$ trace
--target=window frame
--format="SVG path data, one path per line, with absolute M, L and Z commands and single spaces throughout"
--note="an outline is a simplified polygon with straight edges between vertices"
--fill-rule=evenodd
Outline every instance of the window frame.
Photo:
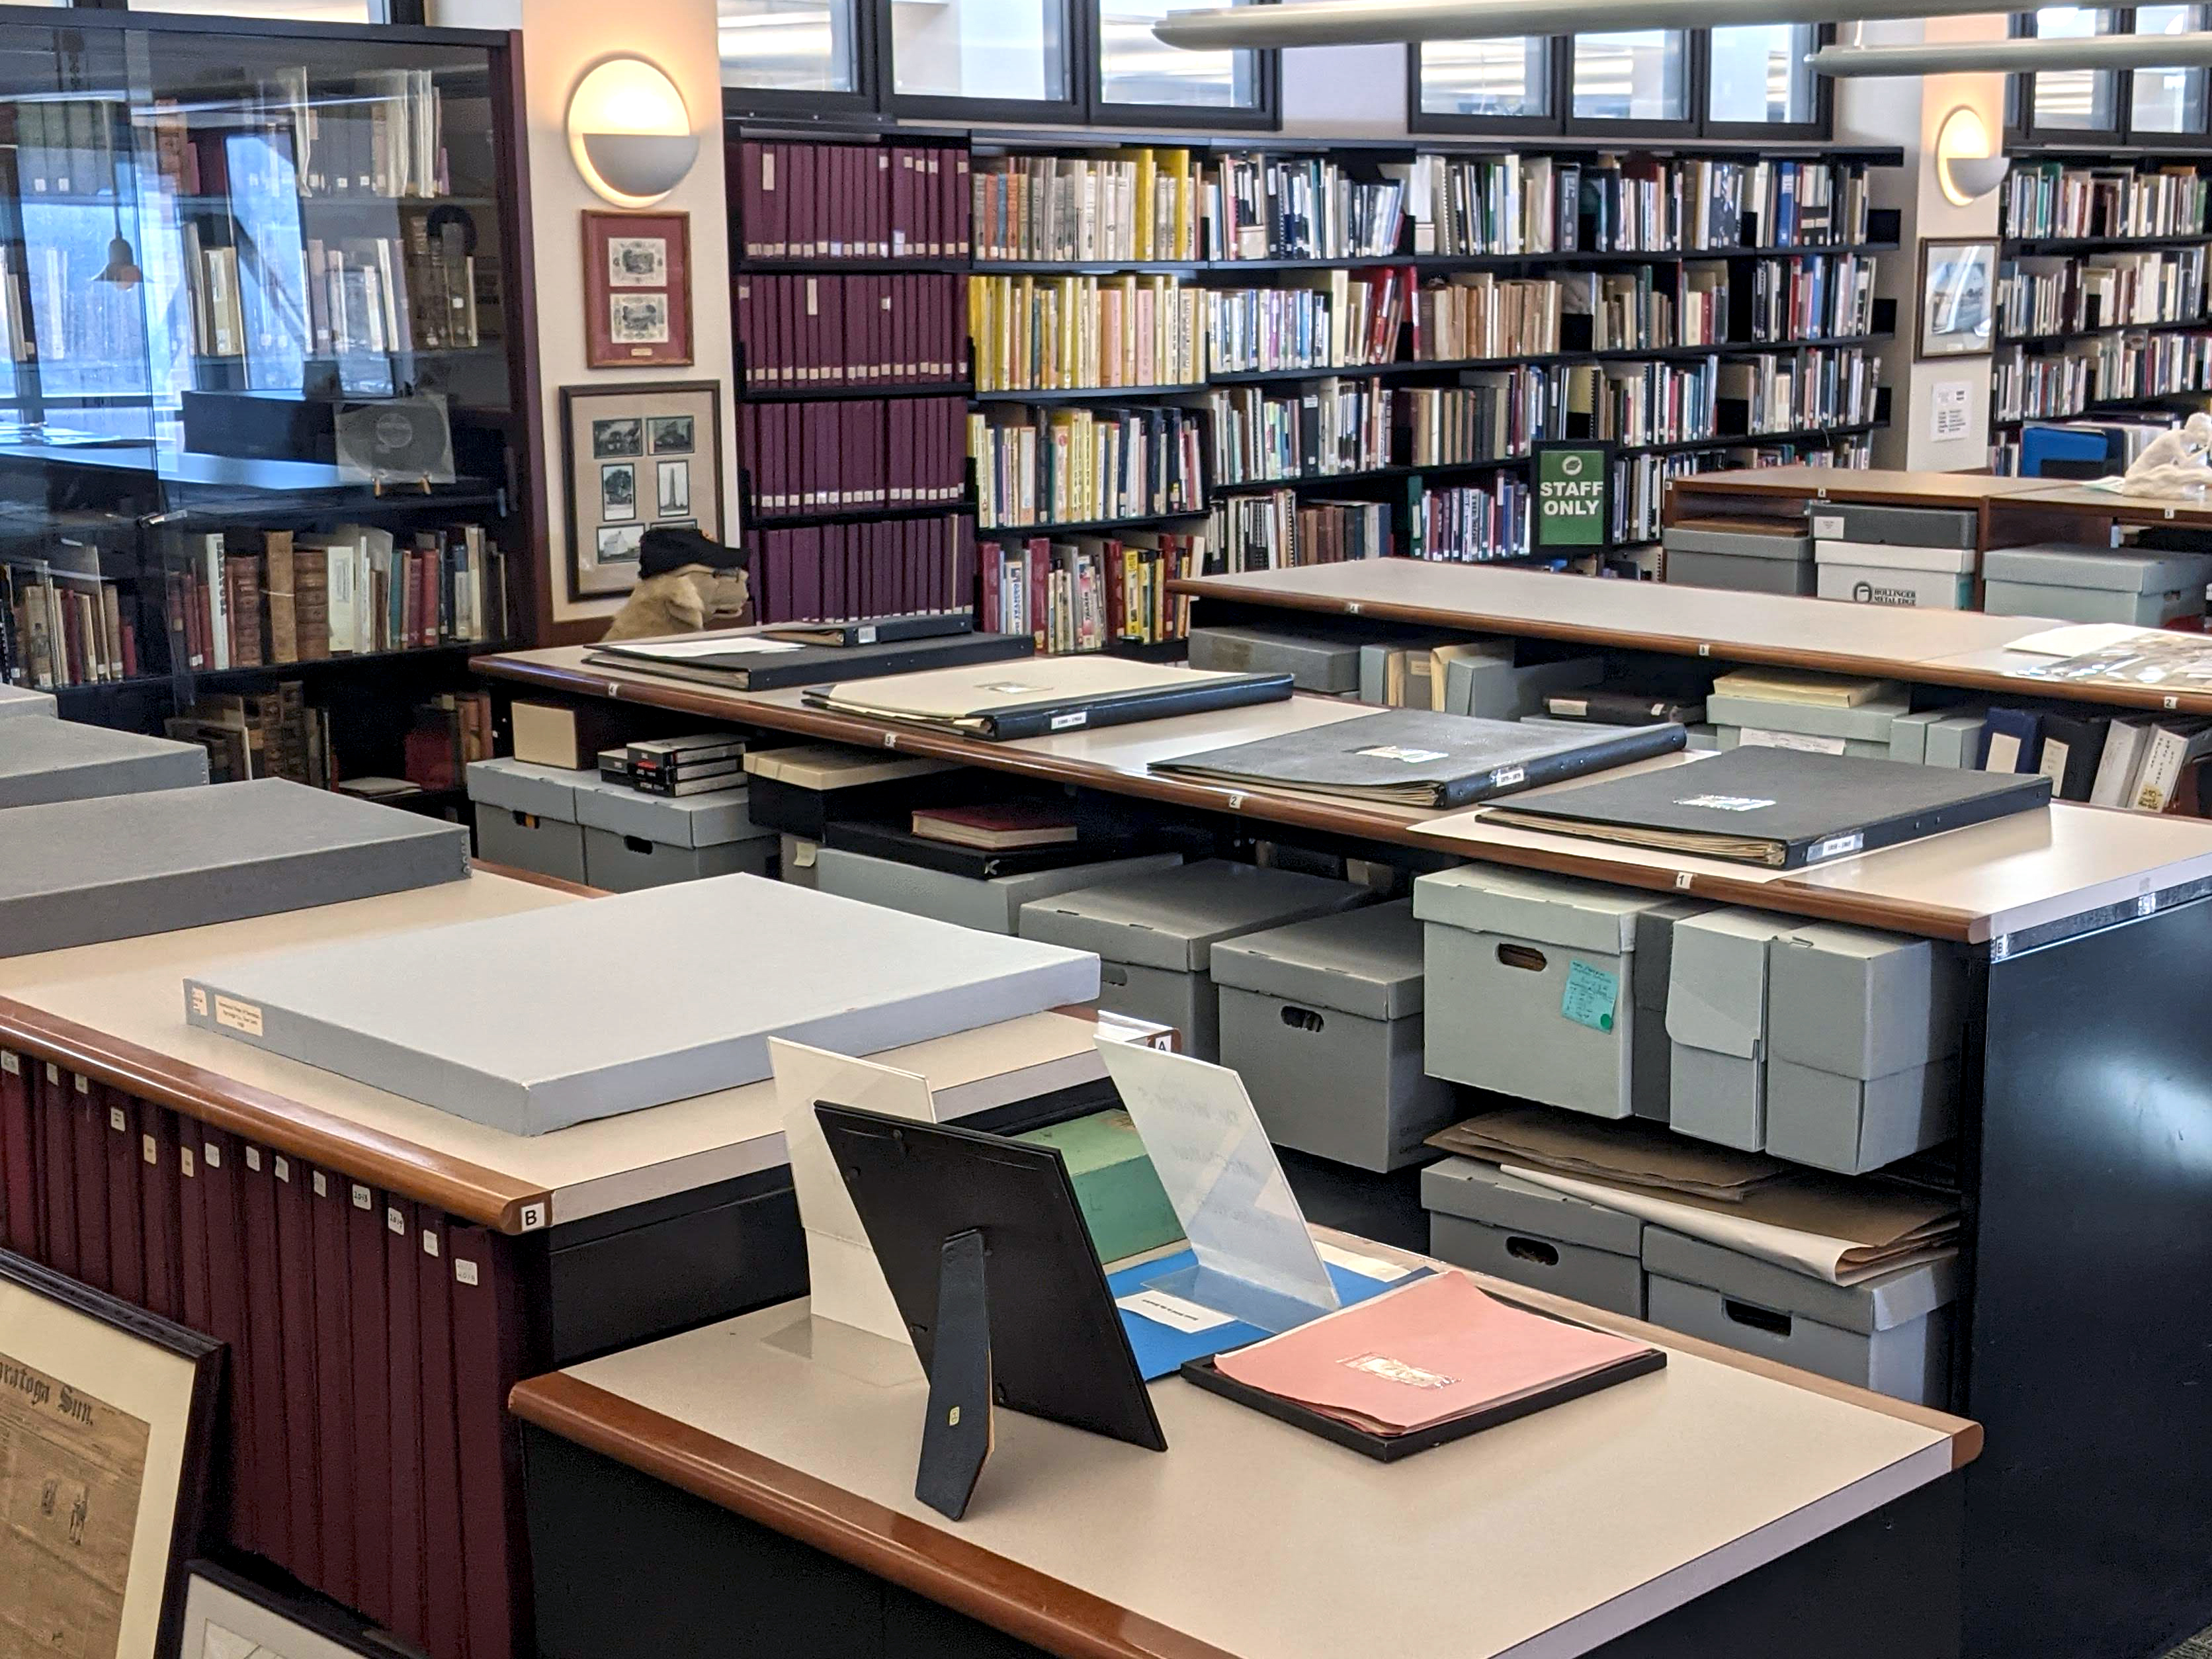
M 1807 71 L 1813 94 L 1813 118 L 1804 122 L 1743 122 L 1719 120 L 1711 114 L 1711 29 L 1698 31 L 1704 39 L 1706 59 L 1699 89 L 1700 133 L 1708 139 L 1792 140 L 1819 141 L 1831 137 L 1833 130 L 1835 82 L 1832 76 Z M 1834 24 L 1814 24 L 1813 45 L 1815 50 L 1833 41 L 1835 31 Z M 1790 24 L 1780 26 L 1795 28 L 1803 25 Z
M 1569 83 L 1563 75 L 1561 43 L 1571 37 L 1547 35 L 1547 49 L 1545 70 L 1550 112 L 1537 116 L 1486 116 L 1425 111 L 1422 100 L 1421 46 L 1409 43 L 1406 50 L 1407 124 L 1409 133 L 1475 133 L 1486 136 L 1559 136 L 1564 132 L 1561 101 Z
M 722 86 L 725 117 L 741 112 L 749 117 L 782 121 L 819 121 L 827 124 L 847 124 L 871 119 L 878 112 L 871 80 L 879 8 L 873 0 L 849 0 L 854 14 L 854 89 L 845 92 L 826 92 L 778 88 Z M 742 112 L 731 103 L 732 94 L 742 94 L 745 101 Z
M 2212 135 L 2212 71 L 2197 70 L 2207 77 L 2203 120 L 2195 128 L 2172 131 L 2135 128 L 2135 70 L 2102 70 L 2112 76 L 2114 88 L 2114 125 L 2108 128 L 2044 127 L 2035 125 L 2035 74 L 2020 71 L 2008 76 L 2005 143 L 2009 146 L 2051 152 L 2080 152 L 2106 148 L 2152 151 L 2202 151 Z M 2118 6 L 2097 8 L 2110 12 L 2116 21 L 2106 35 L 2134 35 L 2141 7 Z M 2035 38 L 2035 11 L 2011 15 L 2012 39 Z M 2212 27 L 2212 6 L 2197 4 L 2200 27 Z
M 1558 96 L 1562 132 L 1569 137 L 1617 138 L 1632 142 L 1697 137 L 1700 128 L 1705 83 L 1705 31 L 1701 29 L 1639 30 L 1632 25 L 1620 29 L 1585 31 L 1589 34 L 1650 33 L 1681 35 L 1683 46 L 1683 117 L 1656 119 L 1577 116 L 1572 109 L 1576 46 L 1579 35 L 1559 36 L 1564 49 L 1555 49 L 1561 89 Z

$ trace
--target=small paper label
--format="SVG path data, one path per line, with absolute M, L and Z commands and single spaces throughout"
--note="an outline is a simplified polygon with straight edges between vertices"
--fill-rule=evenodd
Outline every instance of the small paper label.
M 1050 730 L 1058 731 L 1084 726 L 1087 722 L 1087 711 L 1078 710 L 1053 716 L 1050 721 Z
M 1619 994 L 1619 976 L 1577 959 L 1570 961 L 1560 1012 L 1567 1019 L 1598 1031 L 1608 1032 L 1613 1029 Z
M 115 1132 L 123 1133 L 127 1131 L 128 1125 L 126 1114 L 120 1106 L 111 1106 L 109 1113 L 109 1120 L 111 1129 Z
M 279 1155 L 273 1159 L 274 1170 L 276 1179 L 289 1184 L 291 1178 L 290 1167 L 288 1159 Z
M 1740 747 L 1765 747 L 1841 756 L 1846 753 L 1846 739 L 1841 737 L 1817 735 L 1749 727 L 1741 729 Z
M 1315 1243 L 1316 1252 L 1325 1262 L 1365 1278 L 1385 1283 L 1395 1282 L 1413 1271 L 1412 1267 L 1375 1256 L 1361 1254 L 1316 1239 Z
M 246 1166 L 249 1170 L 258 1172 L 262 1167 L 260 1150 L 249 1145 L 245 1150 L 245 1157 Z
M 58 1087 L 61 1081 L 61 1075 L 58 1066 L 52 1062 L 47 1062 L 45 1067 L 46 1081 L 51 1085 Z
M 179 1148 L 179 1167 L 181 1174 L 187 1178 L 195 1178 L 197 1172 L 196 1159 L 191 1150 L 187 1146 Z
M 221 1149 L 211 1142 L 204 1146 L 203 1155 L 205 1166 L 212 1171 L 222 1168 Z
M 1838 539 L 1844 536 L 1844 520 L 1840 515 L 1815 515 L 1812 522 L 1813 536 L 1817 538 Z
M 1363 757 L 1398 761 L 1408 764 L 1420 764 L 1446 758 L 1445 751 L 1437 751 L 1398 745 L 1381 745 L 1355 751 Z
M 877 642 L 878 630 L 874 625 L 864 625 L 856 630 L 858 642 L 864 645 Z
M 326 1177 L 321 1171 L 314 1171 L 311 1178 L 313 1190 L 317 1198 L 328 1197 L 328 1189 Z
M 438 1236 L 434 1231 L 427 1229 L 420 1234 L 424 1255 L 434 1258 L 441 1255 Z
M 1760 810 L 1776 805 L 1774 799 L 1714 794 L 1701 794 L 1676 799 L 1674 804 L 1680 806 L 1735 812 L 1745 812 Z
M 1117 1306 L 1149 1321 L 1183 1333 L 1196 1333 L 1213 1329 L 1232 1322 L 1231 1316 L 1159 1291 L 1149 1289 L 1115 1299 Z
M 1382 1355 L 1368 1353 L 1343 1358 L 1338 1362 L 1344 1366 L 1397 1384 L 1425 1389 L 1440 1389 L 1452 1387 L 1457 1379 Z
M 1526 781 L 1526 769 L 1519 765 L 1493 769 L 1491 779 L 1492 787 L 1502 789 L 1515 787 Z
M 479 1272 L 477 1262 L 465 1258 L 455 1258 L 453 1262 L 455 1279 L 464 1285 L 474 1286 L 479 1284 Z
M 195 985 L 191 988 L 190 995 L 192 1012 L 195 1016 L 204 1018 L 209 1012 L 207 994 L 204 987 Z
M 1863 833 L 1854 831 L 1830 837 L 1814 845 L 1808 854 L 1808 862 L 1818 862 L 1856 853 L 1863 848 Z
M 761 167 L 762 189 L 766 191 L 773 191 L 776 189 L 775 161 L 775 150 L 763 145 L 761 150 Z
M 260 1037 L 264 1033 L 262 1010 L 258 1006 L 218 994 L 215 998 L 215 1018 L 219 1025 L 235 1030 L 249 1036 Z
M 1582 718 L 1587 716 L 1589 710 L 1588 701 L 1555 696 L 1549 701 L 1550 710 L 1555 715 L 1571 718 Z
M 357 1209 L 366 1212 L 373 1209 L 373 1196 L 370 1189 L 364 1185 L 356 1183 L 351 1186 L 350 1194 L 352 1204 Z
M 393 1234 L 404 1237 L 406 1231 L 405 1221 L 402 1212 L 395 1206 L 386 1206 L 386 1224 L 388 1231 Z
M 81 1095 L 88 1095 L 90 1087 L 88 1077 L 84 1074 L 75 1074 L 72 1079 L 73 1086 L 76 1091 Z
M 0 1071 L 10 1075 L 20 1075 L 20 1062 L 16 1055 L 12 1053 L 0 1051 Z
M 142 1158 L 148 1165 L 158 1165 L 158 1145 L 155 1137 L 149 1134 L 142 1134 Z
M 817 279 L 809 277 L 806 282 L 806 315 L 813 317 L 818 314 L 818 301 Z

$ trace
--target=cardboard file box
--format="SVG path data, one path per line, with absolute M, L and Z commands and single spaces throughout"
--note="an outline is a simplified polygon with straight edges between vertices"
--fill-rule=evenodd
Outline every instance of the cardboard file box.
M 1603 678 L 1603 659 L 1595 656 L 1580 656 L 1548 662 L 1516 665 L 1511 641 L 1500 641 L 1496 653 L 1465 654 L 1447 660 L 1445 673 L 1445 712 L 1495 720 L 1516 720 L 1544 713 L 1549 696 L 1596 686 Z
M 1721 909 L 1684 920 L 1674 927 L 1667 1018 L 1670 1043 L 1670 1125 L 1680 1133 L 1747 1151 L 1760 1151 L 1766 1137 L 1765 1050 L 1767 1036 L 1768 946 L 1793 927 L 1790 920 L 1750 910 Z
M 589 884 L 620 893 L 714 876 L 768 873 L 777 848 L 775 831 L 751 821 L 747 810 L 749 791 L 740 788 L 675 797 L 649 795 L 617 785 L 594 781 L 578 788 L 576 813 L 584 827 L 585 860 Z
M 1664 576 L 1668 583 L 1802 596 L 1813 593 L 1815 579 L 1811 538 L 1792 526 L 1790 534 L 1679 524 L 1663 532 Z
M 1911 1266 L 1852 1286 L 1839 1286 L 1755 1257 L 1655 1226 L 1645 1227 L 1643 1248 L 1646 1273 L 1646 1317 L 1654 1324 L 1898 1398 L 1940 1407 L 1948 1403 L 1952 1310 L 1959 1289 L 1956 1255 Z
M 1923 763 L 1956 769 L 1971 768 L 1984 722 L 1986 709 L 1978 707 L 1966 710 L 1944 713 L 1929 723 L 1926 729 Z
M 1869 605 L 1959 610 L 1972 609 L 1972 578 L 1976 554 L 1972 548 L 1926 547 L 1820 539 L 1814 543 L 1819 598 Z
M 1644 1224 L 1638 1218 L 1518 1179 L 1481 1160 L 1452 1158 L 1423 1170 L 1420 1194 L 1430 1216 L 1431 1254 L 1450 1263 L 1633 1317 L 1643 1317 L 1646 1306 L 1640 1252 Z
M 1239 1072 L 1272 1142 L 1358 1168 L 1383 1173 L 1422 1159 L 1424 1139 L 1458 1115 L 1451 1085 L 1424 1074 L 1422 939 L 1410 900 L 1401 900 L 1224 940 L 1212 947 L 1211 974 L 1218 992 L 1220 1061 Z
M 596 773 L 589 769 L 563 769 L 502 758 L 471 763 L 465 772 L 467 792 L 475 806 L 477 854 L 487 861 L 580 884 L 586 882 L 583 828 L 577 820 L 576 793 L 579 787 L 596 785 Z
M 68 720 L 37 718 L 9 720 L 0 730 L 0 809 L 203 785 L 209 781 L 209 752 L 201 746 Z
M 1297 689 L 1337 696 L 1356 693 L 1359 688 L 1360 647 L 1372 637 L 1306 632 L 1281 628 L 1218 626 L 1192 629 L 1188 636 L 1188 665 L 1193 669 L 1235 672 L 1287 672 Z
M 1628 1117 L 1632 1110 L 1632 1060 L 1638 1010 L 1630 980 L 1640 916 L 1670 902 L 1663 896 L 1577 880 L 1473 865 L 1419 877 L 1414 883 L 1414 914 L 1423 921 L 1427 1008 L 1425 1061 L 1431 1075 L 1607 1118 Z
M 1664 1123 L 1670 1119 L 1671 1055 L 1665 1021 L 1672 958 L 1673 928 L 1677 921 L 1717 908 L 1699 901 L 1668 899 L 1637 914 L 1632 978 L 1636 1012 L 1632 1043 L 1632 1115 Z
M 814 854 L 814 884 L 821 891 L 988 932 L 1010 935 L 1016 933 L 1024 903 L 1124 878 L 1171 868 L 1182 862 L 1180 854 L 1164 853 L 989 878 L 975 878 L 831 847 L 820 847 Z
M 1978 518 L 1974 511 L 1957 508 L 1919 507 L 1875 503 L 1843 503 L 1814 501 L 1808 512 L 1814 538 L 1895 546 L 1972 550 L 1978 543 Z
M 1956 1131 L 1957 1066 L 1962 1015 L 1963 961 L 1956 951 L 1935 942 L 1831 924 L 1805 924 L 1772 942 L 1769 952 L 1766 1152 L 1776 1157 L 1852 1175 L 1876 1169 L 1948 1139 Z
M 1985 560 L 1984 610 L 1992 613 L 2153 626 L 2204 613 L 2207 583 L 2212 580 L 2212 556 L 2192 554 L 2139 554 L 2069 544 L 2037 544 L 1990 550 Z
M 55 718 L 57 712 L 56 698 L 50 693 L 13 685 L 0 684 L 0 719 L 25 716 Z
M 1750 697 L 1717 692 L 1707 698 L 1707 718 L 1717 725 L 1792 733 L 1810 737 L 1876 744 L 1886 755 L 1894 720 L 1909 712 L 1910 703 L 1903 699 L 1879 699 L 1852 708 L 1832 708 L 1792 702 L 1779 699 Z
M 638 723 L 635 711 L 601 703 L 551 704 L 518 699 L 510 706 L 514 755 L 515 760 L 564 770 L 594 768 L 599 752 L 622 745 Z
M 1722 725 L 1715 726 L 1716 747 L 1723 751 L 1742 746 L 1747 739 L 1753 746 L 1786 747 L 1805 750 L 1869 758 L 1890 758 L 1889 744 L 1862 739 L 1811 735 L 1769 728 L 1747 728 L 1733 725 Z
M 1100 1006 L 1109 1011 L 1174 1026 L 1183 1035 L 1185 1051 L 1211 1061 L 1218 1059 L 1218 1004 L 1210 972 L 1212 946 L 1223 939 L 1352 908 L 1372 896 L 1369 890 L 1339 881 L 1279 870 L 1211 860 L 1024 902 L 1018 927 L 1021 937 L 1094 952 L 1101 958 Z

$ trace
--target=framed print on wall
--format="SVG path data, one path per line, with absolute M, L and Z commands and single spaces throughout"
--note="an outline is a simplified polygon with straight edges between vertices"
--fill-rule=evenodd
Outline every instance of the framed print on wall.
M 592 368 L 687 366 L 692 362 L 692 319 L 689 264 L 689 215 L 682 213 L 630 213 L 586 210 L 583 214 L 587 365 Z
M 280 1594 L 211 1563 L 200 1560 L 189 1566 L 178 1659 L 392 1659 L 398 1650 L 335 1607 Z
M 561 391 L 562 448 L 566 460 L 569 597 L 577 599 L 625 594 L 635 585 L 640 545 L 644 533 L 653 526 L 696 528 L 715 541 L 724 540 L 720 382 L 706 381 L 568 386 Z
M 182 1620 L 184 1563 L 198 1547 L 220 1379 L 222 1345 L 11 1254 L 0 1252 L 0 1650 L 85 1656 L 85 1659 L 146 1659 L 173 1652 Z
M 1918 357 L 1928 358 L 1991 355 L 1994 348 L 1994 326 L 1998 244 L 1991 240 L 1929 240 L 1922 241 Z

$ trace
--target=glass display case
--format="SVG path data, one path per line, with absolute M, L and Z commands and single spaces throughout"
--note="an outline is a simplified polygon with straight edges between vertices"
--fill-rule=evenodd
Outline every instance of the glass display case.
M 520 187 L 504 35 L 448 31 L 43 12 L 0 8 L 0 678 L 57 690 L 69 715 L 155 730 L 285 721 L 287 698 L 301 729 L 267 735 L 267 769 L 298 769 L 316 781 L 403 769 L 412 703 L 461 681 L 465 654 L 512 637 L 526 611 L 533 503 L 524 416 L 527 350 L 509 315 Z

